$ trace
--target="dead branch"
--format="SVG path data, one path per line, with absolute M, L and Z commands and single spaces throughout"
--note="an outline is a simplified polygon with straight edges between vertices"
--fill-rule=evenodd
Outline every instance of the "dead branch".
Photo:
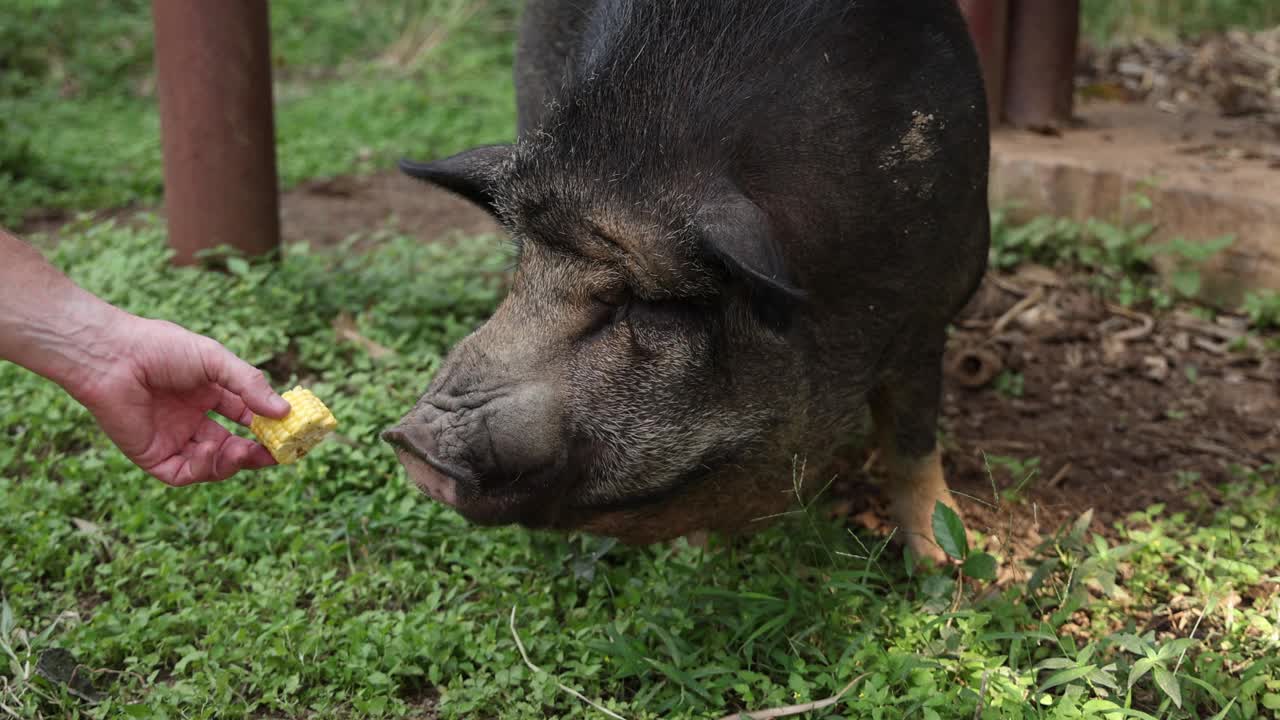
M 1016 318 L 1042 301 L 1045 295 L 1043 286 L 1036 286 L 1031 292 L 1020 300 L 1000 317 L 991 328 L 990 335 L 994 336 L 1002 334 L 1008 325 Z
M 626 720 L 623 717 L 587 698 L 579 692 L 561 683 L 548 673 L 532 663 L 529 658 L 515 626 L 515 620 L 516 606 L 512 606 L 509 624 L 510 630 L 525 664 L 535 673 L 547 675 L 553 679 L 558 687 L 603 713 L 618 720 Z
M 721 720 L 766 720 L 800 714 L 828 707 L 835 704 L 859 682 L 871 673 L 863 673 L 852 680 L 837 694 L 822 700 L 801 704 L 793 705 L 758 711 L 734 713 L 723 717 Z

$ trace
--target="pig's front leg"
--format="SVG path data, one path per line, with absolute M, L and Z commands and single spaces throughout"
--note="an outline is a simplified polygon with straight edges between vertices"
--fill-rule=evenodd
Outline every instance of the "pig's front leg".
M 941 350 L 912 354 L 916 361 L 895 368 L 891 377 L 870 393 L 868 398 L 874 422 L 879 461 L 886 470 L 887 478 L 884 488 L 888 498 L 890 514 L 898 526 L 898 532 L 916 555 L 931 559 L 938 564 L 946 564 L 947 557 L 938 544 L 932 530 L 932 517 L 936 502 L 940 501 L 960 514 L 945 480 L 936 433 L 941 391 Z

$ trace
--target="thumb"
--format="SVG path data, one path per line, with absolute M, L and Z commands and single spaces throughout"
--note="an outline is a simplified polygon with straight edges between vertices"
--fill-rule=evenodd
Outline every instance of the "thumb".
M 208 339 L 207 343 L 200 344 L 201 359 L 207 379 L 224 387 L 239 397 L 254 414 L 278 419 L 283 417 L 291 411 L 290 404 L 272 389 L 264 373 L 236 356 L 215 340 Z

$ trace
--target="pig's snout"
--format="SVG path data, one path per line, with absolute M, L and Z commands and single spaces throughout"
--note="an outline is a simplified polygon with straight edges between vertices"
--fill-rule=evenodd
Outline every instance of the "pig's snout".
M 398 458 L 408 473 L 411 480 L 430 497 L 451 507 L 457 506 L 458 491 L 457 484 L 462 472 L 445 468 L 436 457 L 436 444 L 425 425 L 403 423 L 383 432 L 382 438 L 396 448 Z
M 499 391 L 460 397 L 443 394 L 429 395 L 416 409 L 382 434 L 382 438 L 396 448 L 398 457 L 413 482 L 430 497 L 453 508 L 472 521 L 484 524 L 503 524 L 516 521 L 545 525 L 555 510 L 547 501 L 546 489 L 555 486 L 564 468 L 566 455 L 561 430 L 561 410 L 556 391 L 547 383 L 525 383 Z

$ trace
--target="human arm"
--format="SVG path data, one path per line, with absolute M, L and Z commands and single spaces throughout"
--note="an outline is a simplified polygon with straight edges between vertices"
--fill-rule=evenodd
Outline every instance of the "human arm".
M 213 340 L 166 321 L 146 319 L 117 308 L 77 286 L 31 246 L 0 228 L 0 360 L 8 360 L 56 383 L 90 411 L 109 438 L 138 466 L 170 486 L 225 479 L 244 469 L 258 469 L 275 463 L 260 444 L 233 435 L 206 415 L 211 410 L 246 426 L 255 413 L 279 419 L 289 411 L 288 403 L 271 389 L 262 373 Z

